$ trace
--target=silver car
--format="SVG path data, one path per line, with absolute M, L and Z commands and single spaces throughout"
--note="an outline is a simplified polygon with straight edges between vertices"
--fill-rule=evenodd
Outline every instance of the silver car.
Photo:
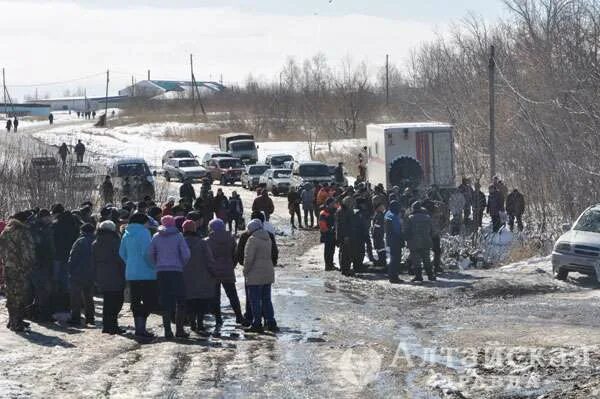
M 273 193 L 273 195 L 278 195 L 288 193 L 290 188 L 291 170 L 287 169 L 268 169 L 260 178 L 259 183 L 265 186 L 266 190 Z
M 577 272 L 592 276 L 596 276 L 596 268 L 600 263 L 600 203 L 587 209 L 581 215 L 571 229 L 566 225 L 563 230 L 568 230 L 556 241 L 552 254 L 552 263 L 554 276 L 558 279 L 565 280 L 569 272 Z
M 200 165 L 197 159 L 193 158 L 173 158 L 168 160 L 163 166 L 165 179 L 169 182 L 172 179 L 177 179 L 183 182 L 185 179 L 199 180 L 205 177 L 208 177 L 208 171 Z
M 247 166 L 245 171 L 241 174 L 241 181 L 242 187 L 250 190 L 254 190 L 259 184 L 260 177 L 263 173 L 269 169 L 269 166 L 264 164 L 256 164 Z

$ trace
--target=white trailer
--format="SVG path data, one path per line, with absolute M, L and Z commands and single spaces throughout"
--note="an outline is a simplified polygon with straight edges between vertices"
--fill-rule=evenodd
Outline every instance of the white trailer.
M 368 181 L 374 185 L 381 183 L 389 190 L 392 186 L 419 188 L 424 188 L 434 184 L 443 189 L 455 187 L 454 156 L 453 125 L 436 122 L 422 123 L 371 124 L 367 126 L 368 157 L 367 172 Z

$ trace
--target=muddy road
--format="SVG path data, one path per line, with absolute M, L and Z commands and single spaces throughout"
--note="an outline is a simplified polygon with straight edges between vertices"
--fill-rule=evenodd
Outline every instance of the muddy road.
M 127 303 L 121 313 L 121 323 L 130 331 L 124 336 L 102 335 L 101 328 L 73 329 L 60 322 L 43 325 L 32 323 L 31 333 L 17 335 L 0 328 L 0 398 L 131 398 L 262 397 L 293 398 L 326 397 L 349 398 L 587 398 L 600 396 L 600 292 L 594 279 L 576 275 L 565 282 L 553 280 L 549 259 L 538 259 L 489 270 L 448 271 L 433 283 L 390 285 L 382 271 L 371 270 L 349 279 L 338 272 L 325 272 L 317 230 L 289 230 L 286 199 L 274 198 L 277 210 L 272 223 L 279 228 L 280 261 L 273 290 L 275 314 L 282 331 L 278 334 L 247 334 L 234 326 L 235 319 L 223 294 L 225 327 L 215 333 L 212 320 L 207 322 L 210 334 L 169 342 L 161 338 L 148 342 L 138 342 L 132 337 L 133 323 Z M 156 333 L 163 334 L 160 317 L 153 314 L 148 323 Z M 254 194 L 235 186 L 249 209 Z M 238 269 L 238 292 L 243 299 L 243 279 Z M 7 320 L 5 307 L 0 305 L 0 325 Z M 97 298 L 96 308 L 99 321 L 102 302 Z M 168 189 L 175 192 L 179 185 L 173 182 Z

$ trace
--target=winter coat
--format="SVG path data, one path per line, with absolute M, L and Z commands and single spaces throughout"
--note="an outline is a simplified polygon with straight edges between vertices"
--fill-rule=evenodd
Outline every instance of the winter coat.
M 504 200 L 501 193 L 496 191 L 489 194 L 488 199 L 487 209 L 487 213 L 491 215 L 497 215 L 504 210 Z
M 478 211 L 483 212 L 484 209 L 485 211 L 487 201 L 486 198 L 485 194 L 479 190 L 476 190 L 474 193 L 473 208 L 474 212 Z
M 301 200 L 299 193 L 295 191 L 290 191 L 287 196 L 288 204 L 288 210 L 292 211 L 296 209 L 297 208 L 299 208 Z
M 440 236 L 441 232 L 447 227 L 448 223 L 448 208 L 446 204 L 438 201 L 434 201 L 433 210 L 430 214 L 432 225 L 432 236 L 435 237 Z
M 335 229 L 336 235 L 336 242 L 339 244 L 343 243 L 346 239 L 351 239 L 353 235 L 353 231 L 354 211 L 345 207 L 341 207 L 336 213 L 336 225 Z
M 503 181 L 498 181 L 495 186 L 496 186 L 497 191 L 499 191 L 502 196 L 502 199 L 503 201 L 507 199 L 508 193 L 508 189 L 506 185 L 505 185 Z M 504 207 L 504 202 L 503 205 Z
M 320 243 L 335 241 L 336 237 L 336 217 L 334 212 L 330 208 L 325 208 L 320 212 L 319 219 L 319 227 L 321 235 Z
M 430 216 L 423 210 L 416 210 L 409 216 L 405 231 L 408 246 L 410 250 L 427 249 L 432 248 L 432 224 Z
M 465 184 L 461 184 L 458 188 L 459 192 L 463 194 L 465 201 L 465 208 L 469 208 L 472 206 L 473 200 L 473 192 L 474 194 L 473 188 L 469 185 Z
M 35 252 L 33 240 L 29 227 L 25 224 L 15 219 L 11 219 L 0 235 L 0 256 L 4 262 L 4 277 L 6 284 L 6 295 L 14 301 L 16 297 L 24 299 L 26 294 L 26 289 L 29 277 L 35 262 Z
M 193 200 L 197 197 L 196 196 L 194 188 L 192 184 L 188 182 L 184 183 L 180 186 L 180 198 L 184 198 L 189 200 Z
M 274 265 L 271 258 L 271 240 L 268 233 L 263 228 L 256 231 L 250 236 L 246 245 L 244 259 L 245 259 L 243 272 L 245 277 L 245 283 L 247 286 L 256 285 L 265 285 L 274 283 Z
M 176 227 L 167 227 L 161 226 L 153 237 L 150 245 L 148 249 L 148 256 L 155 266 L 156 272 L 167 271 L 174 271 L 181 272 L 189 260 L 190 256 L 190 250 L 183 236 Z
M 80 237 L 75 242 L 71 250 L 68 262 L 69 274 L 70 280 L 72 284 L 87 284 L 92 283 L 95 279 L 95 272 L 92 260 L 92 245 L 95 239 L 94 234 L 92 233 L 82 233 Z
M 465 196 L 459 191 L 456 191 L 450 196 L 448 204 L 450 211 L 452 215 L 458 215 L 462 214 L 466 204 Z
M 37 219 L 30 227 L 30 230 L 33 240 L 35 251 L 35 259 L 34 270 L 45 270 L 49 271 L 53 269 L 53 262 L 55 258 L 54 237 L 52 224 L 47 224 Z
M 371 228 L 373 240 L 376 243 L 380 243 L 384 242 L 385 232 L 385 214 L 382 212 L 376 212 L 373 218 L 372 222 L 372 226 Z
M 339 183 L 343 183 L 344 181 L 344 172 L 343 167 L 339 166 L 337 166 L 334 170 L 334 177 L 336 182 Z
M 506 210 L 509 215 L 521 216 L 524 212 L 525 208 L 525 200 L 523 195 L 519 191 L 515 190 L 509 194 L 506 200 Z
M 271 215 L 274 211 L 274 205 L 272 199 L 267 195 L 261 195 L 256 198 L 255 199 L 252 206 L 252 211 L 259 211 L 263 212 L 267 215 Z
M 75 145 L 74 149 L 75 153 L 80 155 L 84 154 L 86 149 L 85 150 L 85 145 L 81 143 L 79 143 Z
M 214 273 L 215 260 L 207 242 L 198 236 L 191 234 L 185 234 L 185 240 L 190 250 L 190 257 L 183 270 L 186 298 L 188 299 L 208 299 L 217 297 L 217 280 Z
M 104 181 L 101 186 L 101 190 L 102 197 L 105 203 L 109 203 L 113 202 L 114 194 L 114 187 L 111 181 Z
M 218 195 L 213 198 L 212 203 L 213 210 L 216 215 L 220 218 L 222 219 L 224 218 L 218 216 L 223 214 L 229 211 L 229 200 L 223 195 Z
M 244 265 L 244 256 L 245 246 L 251 234 L 250 232 L 246 230 L 240 235 L 236 249 L 236 264 Z M 278 265 L 278 258 L 279 252 L 275 236 L 273 233 L 268 232 L 272 242 L 271 255 L 273 264 Z
M 207 240 L 210 249 L 215 260 L 215 276 L 219 282 L 232 283 L 236 281 L 234 270 L 235 266 L 235 259 L 236 245 L 235 240 L 229 232 L 222 230 L 224 231 L 211 232 Z
M 243 203 L 240 197 L 231 197 L 228 202 L 229 208 L 229 213 L 232 219 L 238 219 L 242 217 L 244 211 L 243 207 Z
M 317 207 L 320 209 L 325 203 L 330 196 L 329 191 L 325 188 L 321 188 L 317 194 L 316 203 Z
M 402 221 L 400 215 L 394 213 L 388 210 L 384 216 L 384 224 L 386 240 L 387 246 L 391 247 L 393 243 L 397 244 L 399 243 L 402 248 L 404 245 L 404 239 L 402 225 Z
M 377 209 L 380 205 L 384 205 L 387 209 L 387 199 L 385 195 L 383 194 L 375 194 L 372 198 L 371 203 L 372 201 L 372 207 L 373 209 Z
M 314 197 L 315 195 L 314 188 L 311 188 L 307 189 L 303 189 L 300 195 L 303 209 L 310 210 L 314 210 Z
M 92 257 L 93 267 L 96 273 L 96 284 L 101 292 L 108 292 L 123 291 L 125 287 L 125 264 L 119 255 L 119 251 L 121 239 L 115 231 L 99 229 L 96 239 L 92 245 Z
M 79 234 L 80 221 L 69 212 L 65 212 L 59 215 L 53 224 L 54 241 L 55 251 L 55 260 L 65 262 L 68 260 L 71 249 Z
M 119 252 L 120 257 L 125 263 L 126 281 L 146 280 L 156 280 L 156 271 L 148 256 L 148 249 L 151 243 L 152 238 L 149 230 L 140 224 L 129 224 L 126 228 L 121 241 Z

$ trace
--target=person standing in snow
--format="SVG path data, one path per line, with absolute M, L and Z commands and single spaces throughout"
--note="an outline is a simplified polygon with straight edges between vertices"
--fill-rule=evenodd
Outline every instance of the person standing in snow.
M 78 163 L 82 163 L 86 149 L 84 144 L 79 139 L 78 142 L 75 146 L 74 151 L 76 155 L 76 162 Z
M 464 211 L 464 215 L 463 224 L 467 225 L 471 216 L 471 212 L 473 201 L 474 195 L 470 180 L 466 178 L 463 178 L 461 184 L 458 188 L 459 192 L 461 192 L 465 200 Z
M 253 316 L 251 327 L 246 331 L 261 333 L 265 330 L 262 324 L 263 315 L 266 323 L 266 329 L 272 332 L 280 332 L 274 316 L 274 311 L 271 296 L 272 285 L 275 278 L 274 265 L 272 259 L 271 249 L 272 243 L 268 232 L 262 228 L 262 222 L 258 219 L 254 219 L 248 224 L 248 229 L 250 236 L 246 244 L 244 252 L 244 269 L 243 271 L 251 305 Z
M 118 327 L 118 315 L 122 308 L 124 301 L 125 277 L 125 265 L 119 255 L 120 237 L 117 231 L 117 225 L 112 221 L 108 220 L 100 223 L 95 240 L 92 245 L 92 259 L 96 284 L 103 298 L 102 318 L 103 324 L 103 333 L 112 334 L 121 334 L 126 331 Z
M 462 219 L 465 208 L 467 203 L 463 194 L 458 188 L 450 196 L 448 204 L 450 211 L 452 215 L 451 232 L 452 235 L 456 235 L 460 234 L 462 224 L 463 220 Z
M 500 191 L 498 191 L 495 185 L 489 185 L 489 195 L 487 205 L 487 212 L 490 216 L 492 220 L 493 230 L 494 233 L 498 232 L 502 226 L 502 223 L 500 213 L 504 211 L 504 200 L 502 195 Z
M 12 121 L 11 119 L 7 119 L 5 127 L 7 131 L 7 133 L 11 133 L 10 132 L 12 128 Z
M 394 284 L 401 283 L 402 281 L 399 277 L 402 255 L 402 249 L 404 246 L 404 240 L 402 224 L 402 220 L 400 215 L 401 211 L 401 206 L 399 202 L 394 200 L 390 202 L 389 209 L 384 215 L 385 231 L 386 243 L 390 250 L 390 260 L 388 268 L 388 278 L 390 282 Z
M 184 200 L 189 206 L 191 208 L 193 203 L 196 198 L 196 194 L 190 178 L 186 178 L 182 185 L 181 184 L 179 192 L 180 194 L 180 198 Z
M 43 322 L 48 322 L 52 321 L 52 287 L 53 265 L 55 255 L 54 238 L 52 224 L 52 216 L 48 210 L 43 209 L 38 212 L 37 218 L 30 225 L 30 227 L 34 243 L 36 259 L 31 275 L 31 279 L 34 291 L 34 301 L 35 315 L 37 320 Z
M 506 211 L 508 215 L 508 221 L 511 233 L 514 229 L 515 219 L 516 218 L 518 230 L 523 232 L 523 227 L 522 216 L 524 212 L 525 208 L 525 200 L 523 195 L 515 188 L 508 196 L 506 202 Z
M 480 182 L 476 182 L 475 186 L 473 202 L 473 211 L 474 223 L 475 229 L 482 227 L 483 214 L 484 214 L 486 207 L 486 203 L 487 203 L 485 194 L 481 190 Z
M 131 309 L 133 313 L 135 326 L 135 335 L 144 338 L 150 338 L 155 336 L 146 329 L 146 322 L 149 315 L 157 306 L 158 290 L 156 282 L 156 272 L 154 266 L 150 261 L 147 255 L 152 239 L 150 231 L 145 227 L 149 220 L 145 214 L 137 213 L 131 216 L 120 243 L 119 254 L 125 265 L 125 273 L 126 279 L 129 283 L 131 300 Z
M 95 239 L 94 234 L 94 226 L 88 223 L 81 226 L 81 235 L 75 242 L 70 252 L 68 263 L 69 271 L 71 317 L 68 323 L 78 327 L 81 323 L 81 309 L 84 308 L 85 318 L 86 325 L 95 325 L 95 316 L 93 295 L 95 275 L 92 259 L 92 245 Z
M 315 194 L 313 185 L 310 183 L 306 183 L 301 191 L 300 196 L 301 201 L 304 215 L 304 225 L 307 227 L 314 228 L 314 200 Z M 310 226 L 308 219 L 310 214 Z
M 334 199 L 329 198 L 324 205 L 319 216 L 320 242 L 324 244 L 324 253 L 325 271 L 329 271 L 336 270 L 334 263 L 334 258 L 336 243 L 336 212 Z
M 106 175 L 105 179 L 100 188 L 100 190 L 102 198 L 104 204 L 112 204 L 114 200 L 114 187 L 110 176 Z
M 225 291 L 236 317 L 236 324 L 245 324 L 246 321 L 241 311 L 241 306 L 235 285 L 236 279 L 234 270 L 236 262 L 236 242 L 232 235 L 226 231 L 224 222 L 218 218 L 212 220 L 209 224 L 209 235 L 207 241 L 215 261 L 214 271 L 217 282 L 217 291 L 215 315 L 216 322 L 219 326 L 223 324 L 220 301 L 221 295 L 221 285 Z
M 289 192 L 287 196 L 288 204 L 288 209 L 290 216 L 290 221 L 292 229 L 296 229 L 295 220 L 295 215 L 298 220 L 299 229 L 303 229 L 300 208 L 300 204 L 301 200 L 299 195 L 295 187 L 291 187 Z
M 16 332 L 20 332 L 24 331 L 27 325 L 24 321 L 25 309 L 27 304 L 26 298 L 28 280 L 35 261 L 35 252 L 33 239 L 29 228 L 27 225 L 27 220 L 30 215 L 25 212 L 20 212 L 11 217 L 7 225 L 0 235 L 0 253 L 4 263 L 4 274 L 6 289 L 6 305 L 9 316 L 7 327 L 12 331 Z
M 252 211 L 254 212 L 256 211 L 265 213 L 265 221 L 269 221 L 270 217 L 274 211 L 274 205 L 272 199 L 270 198 L 266 189 L 262 189 L 262 190 L 259 196 L 255 198 L 252 207 Z
M 69 276 L 68 263 L 70 252 L 79 235 L 81 222 L 70 212 L 65 210 L 62 204 L 56 204 L 52 206 L 51 211 L 54 221 L 52 227 L 55 251 L 53 269 L 53 301 L 55 310 L 59 311 L 68 309 L 69 297 Z
M 244 213 L 243 203 L 238 193 L 234 190 L 231 195 L 228 201 L 229 208 L 228 211 L 229 216 L 228 219 L 228 227 L 230 232 L 234 231 L 234 235 L 238 235 L 238 230 L 243 223 L 243 211 Z M 232 229 L 234 221 L 235 223 L 235 230 Z M 244 227 L 241 228 L 244 229 Z
M 430 253 L 432 246 L 432 223 L 430 217 L 422 206 L 420 202 L 415 202 L 412 207 L 412 213 L 408 219 L 405 232 L 415 273 L 415 276 L 412 281 L 417 282 L 423 281 L 421 263 L 423 263 L 429 281 L 435 281 L 436 277 L 432 269 L 431 262 Z
M 171 327 L 171 315 L 175 314 L 176 331 L 175 336 L 179 338 L 186 338 L 190 335 L 184 331 L 185 311 L 185 287 L 183 279 L 183 269 L 190 258 L 190 250 L 183 236 L 177 228 L 174 216 L 164 216 L 161 220 L 162 225 L 152 239 L 148 252 L 148 256 L 155 266 L 159 288 L 161 305 L 164 311 L 162 315 L 165 339 L 173 338 Z
M 387 266 L 387 257 L 385 241 L 385 213 L 386 209 L 384 203 L 380 202 L 375 209 L 375 213 L 372 222 L 371 230 L 373 239 L 373 245 L 376 252 L 377 256 L 376 266 L 383 267 Z
M 68 147 L 67 147 L 66 143 L 63 142 L 59 148 L 58 153 L 62 161 L 64 167 L 65 164 L 66 166 L 66 162 L 67 156 L 69 153 Z
M 15 115 L 13 122 L 13 127 L 14 133 L 17 133 L 19 122 L 18 118 Z
M 54 118 L 53 114 L 51 112 L 48 117 L 49 123 L 51 125 L 53 124 Z

